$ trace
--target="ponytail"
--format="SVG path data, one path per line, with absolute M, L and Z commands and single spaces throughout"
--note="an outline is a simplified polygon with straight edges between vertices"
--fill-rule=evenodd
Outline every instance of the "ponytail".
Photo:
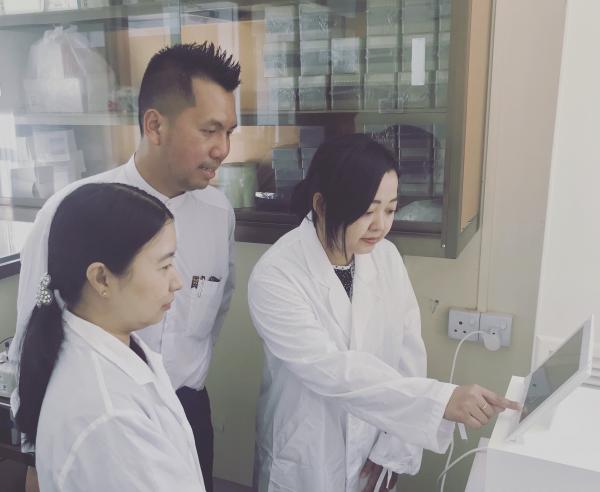
M 18 429 L 24 433 L 28 442 L 35 444 L 41 407 L 49 381 L 57 360 L 64 337 L 64 333 L 62 321 L 62 311 L 55 299 L 50 305 L 35 306 L 26 328 L 21 353 L 19 375 L 19 390 L 20 404 L 15 418 Z

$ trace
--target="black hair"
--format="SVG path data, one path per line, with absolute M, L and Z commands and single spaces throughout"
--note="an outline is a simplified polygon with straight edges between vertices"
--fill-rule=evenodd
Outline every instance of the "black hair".
M 129 185 L 112 183 L 93 183 L 81 186 L 64 198 L 54 214 L 48 237 L 48 273 L 50 277 L 49 291 L 57 291 L 67 307 L 72 307 L 78 303 L 87 278 L 86 274 L 88 266 L 95 262 L 101 262 L 113 273 L 120 276 L 126 274 L 133 259 L 146 243 L 154 237 L 173 216 L 161 201 L 145 192 Z M 26 328 L 21 351 L 18 388 L 20 403 L 16 417 L 17 428 L 26 435 L 27 442 L 35 443 L 41 406 L 51 375 L 59 356 L 64 336 L 61 308 L 54 299 L 51 304 L 34 307 Z
M 320 192 L 324 200 L 325 214 L 325 240 L 328 247 L 339 249 L 345 253 L 345 234 L 346 228 L 364 214 L 370 206 L 385 173 L 393 171 L 400 177 L 399 165 L 393 154 L 385 147 L 365 134 L 352 134 L 333 138 L 322 143 L 316 151 L 305 179 L 295 187 L 291 202 L 291 211 L 301 220 L 312 210 L 312 219 L 316 228 L 319 217 L 313 207 L 313 195 Z
M 209 80 L 218 84 L 226 91 L 231 92 L 240 85 L 240 64 L 234 61 L 232 56 L 212 43 L 203 43 L 176 44 L 162 49 L 153 56 L 147 66 L 142 79 L 138 102 L 138 123 L 143 137 L 143 119 L 146 111 L 153 108 L 166 115 L 177 115 L 182 109 L 195 105 L 195 100 L 192 84 L 192 79 L 197 78 Z

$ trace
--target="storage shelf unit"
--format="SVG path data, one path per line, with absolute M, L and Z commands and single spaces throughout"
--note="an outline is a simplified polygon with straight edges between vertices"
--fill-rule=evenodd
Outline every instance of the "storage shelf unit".
M 302 127 L 322 127 L 326 137 L 344 133 L 365 131 L 374 134 L 397 151 L 404 170 L 399 205 L 424 204 L 440 215 L 420 220 L 417 214 L 406 220 L 395 220 L 390 238 L 404 254 L 455 258 L 478 228 L 485 121 L 492 0 L 394 0 L 318 1 L 313 8 L 340 23 L 340 31 L 324 40 L 330 47 L 333 36 L 360 39 L 360 108 L 342 109 L 334 107 L 331 68 L 326 76 L 325 105 L 320 109 L 303 110 L 298 85 L 290 108 L 272 108 L 271 77 L 267 77 L 265 45 L 278 41 L 268 26 L 273 7 L 292 7 L 297 14 L 286 21 L 295 23 L 294 29 L 302 29 L 299 1 L 179 2 L 170 1 L 63 11 L 0 15 L 0 64 L 11 68 L 0 74 L 0 114 L 13 113 L 17 138 L 31 138 L 38 132 L 61 130 L 72 132 L 85 161 L 84 177 L 126 161 L 139 140 L 136 109 L 118 112 L 97 111 L 72 113 L 35 112 L 28 109 L 23 88 L 29 47 L 54 26 L 76 25 L 90 40 L 91 48 L 104 57 L 114 72 L 116 81 L 115 90 L 136 90 L 149 57 L 167 43 L 212 40 L 225 47 L 242 64 L 242 83 L 238 97 L 238 119 L 240 136 L 234 136 L 230 161 L 259 163 L 259 191 L 278 192 L 271 169 L 270 148 L 285 145 L 299 145 L 298 135 Z M 391 49 L 397 58 L 386 72 L 395 73 L 394 84 L 411 68 L 410 48 L 415 35 L 426 41 L 425 64 L 432 62 L 447 86 L 447 102 L 414 108 L 393 99 L 378 99 L 378 108 L 367 108 L 367 82 L 377 79 L 368 70 L 377 70 L 373 37 L 381 44 L 381 28 L 397 33 Z M 278 212 L 242 206 L 236 209 L 238 240 L 271 243 L 298 223 L 282 206 Z M 0 218 L 30 221 L 45 200 L 35 189 L 31 196 L 2 195 L 12 175 L 0 174 Z M 431 134 L 432 156 L 422 157 L 428 170 L 404 164 L 402 159 L 410 159 L 410 142 Z M 305 59 L 304 40 L 297 32 L 291 44 L 296 52 L 284 52 L 295 59 L 298 67 L 288 66 L 299 77 Z M 397 4 L 399 14 L 396 24 L 374 25 L 375 13 Z M 417 10 L 436 13 L 433 18 L 410 20 Z M 401 132 L 419 131 L 419 137 Z M 426 187 L 419 180 L 430 179 Z M 430 48 L 435 55 L 430 61 Z

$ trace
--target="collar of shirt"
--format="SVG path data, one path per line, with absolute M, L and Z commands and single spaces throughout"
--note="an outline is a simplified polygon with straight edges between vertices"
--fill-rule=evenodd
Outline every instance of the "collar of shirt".
M 134 334 L 130 334 L 143 350 L 148 360 L 149 365 L 144 362 L 131 348 L 98 326 L 77 316 L 65 308 L 63 315 L 65 330 L 65 337 L 68 338 L 76 334 L 96 351 L 119 367 L 137 383 L 141 385 L 153 382 L 155 378 L 152 368 L 155 354 Z
M 152 195 L 160 200 L 172 210 L 177 208 L 184 203 L 188 196 L 188 192 L 185 192 L 172 198 L 170 198 L 153 188 L 140 174 L 135 163 L 135 153 L 125 165 L 125 171 L 128 182 Z

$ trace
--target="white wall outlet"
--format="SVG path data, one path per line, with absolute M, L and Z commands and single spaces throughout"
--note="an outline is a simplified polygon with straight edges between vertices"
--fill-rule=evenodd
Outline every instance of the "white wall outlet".
M 512 327 L 512 315 L 496 313 L 482 313 L 480 319 L 480 327 L 479 329 L 488 333 L 493 334 L 498 333 L 500 336 L 501 346 L 510 346 Z
M 448 337 L 460 340 L 470 333 L 480 329 L 480 314 L 478 311 L 454 309 L 449 309 Z M 479 341 L 479 334 L 468 337 L 467 341 L 475 342 Z

